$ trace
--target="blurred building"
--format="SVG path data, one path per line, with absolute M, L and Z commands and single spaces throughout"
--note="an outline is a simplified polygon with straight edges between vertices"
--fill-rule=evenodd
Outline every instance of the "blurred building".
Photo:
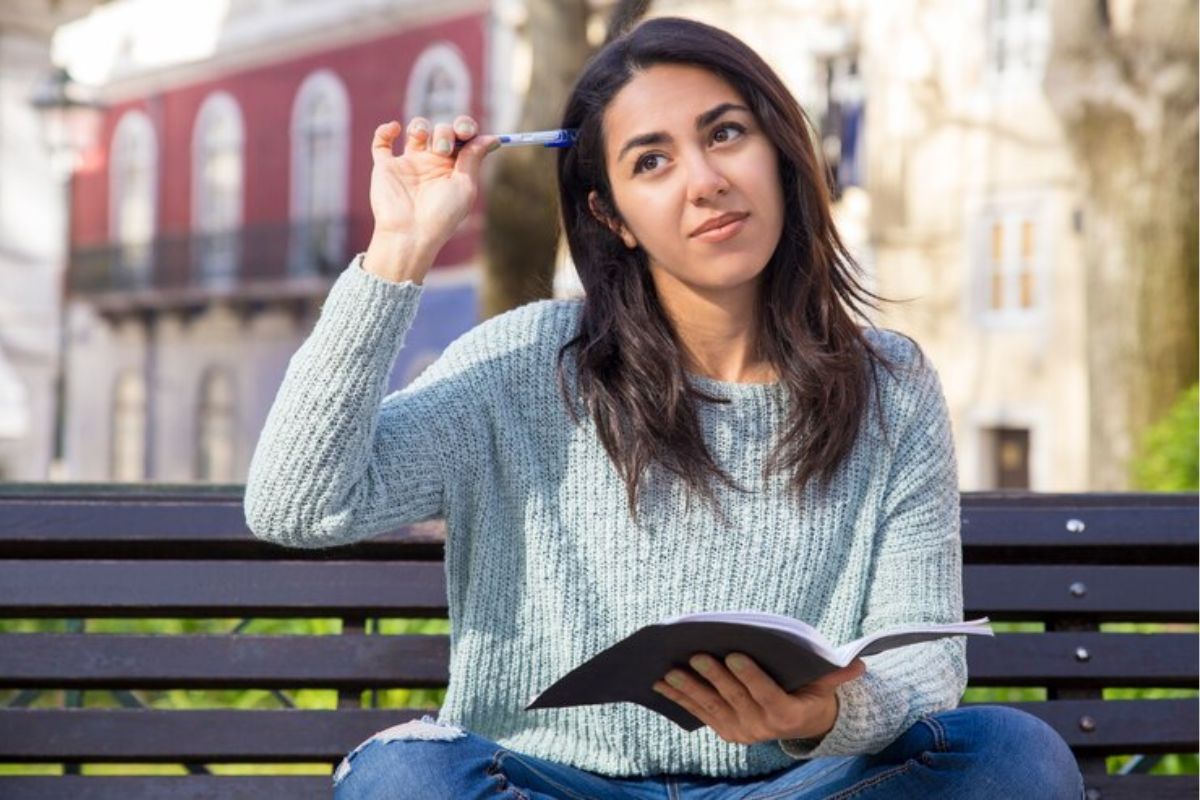
M 71 221 L 66 479 L 242 482 L 259 433 L 289 359 L 309 332 L 331 283 L 370 238 L 370 140 L 378 123 L 420 115 L 442 122 L 468 112 L 490 128 L 495 98 L 489 90 L 489 64 L 508 44 L 487 2 L 455 0 L 435 4 L 401 0 L 238 0 L 180 3 L 116 0 L 59 32 L 55 54 L 77 79 L 95 86 L 106 110 L 98 141 L 75 175 Z M 428 279 L 420 312 L 392 375 L 393 388 L 405 384 L 477 319 L 476 258 L 480 243 L 481 209 L 477 208 L 442 252 Z
M 940 373 L 952 415 L 962 489 L 1088 490 L 1089 486 L 1089 405 L 1085 342 L 1090 321 L 1084 298 L 1084 260 L 1079 244 L 1081 179 L 1041 87 L 1050 44 L 1049 0 L 725 0 L 658 0 L 651 15 L 684 15 L 726 28 L 751 45 L 782 75 L 811 118 L 838 184 L 837 219 L 873 290 L 902 303 L 887 304 L 875 323 L 910 334 L 922 344 Z
M 208 0 L 183 4 L 116 0 L 59 33 L 56 59 L 83 81 L 97 85 L 109 109 L 100 140 L 75 177 L 71 238 L 68 479 L 240 481 L 286 364 L 311 327 L 331 281 L 369 234 L 369 138 L 377 122 L 420 114 L 444 120 L 464 110 L 495 131 L 511 128 L 529 79 L 530 54 L 518 31 L 530 8 L 524 0 L 451 0 L 435 5 L 415 0 Z M 1134 431 L 1100 412 L 1088 360 L 1106 323 L 1089 299 L 1085 246 L 1087 183 L 1044 89 L 1053 38 L 1052 0 L 655 0 L 649 15 L 684 15 L 724 27 L 750 44 L 778 71 L 805 108 L 835 179 L 837 223 L 872 289 L 893 300 L 875 321 L 919 340 L 939 370 L 952 414 L 962 488 L 1061 491 L 1125 488 L 1106 442 L 1118 437 L 1127 456 Z M 443 252 L 391 382 L 402 386 L 476 319 L 481 216 L 477 211 Z M 579 292 L 564 251 L 556 294 Z M 0 359 L 0 407 L 4 401 L 4 363 Z M 0 355 L 13 349 L 0 332 Z
M 0 480 L 42 481 L 49 472 L 54 444 L 54 387 L 59 345 L 59 300 L 66 241 L 63 213 L 63 184 L 48 151 L 30 98 L 51 67 L 51 37 L 56 27 L 87 12 L 97 0 L 11 0 L 0 5 Z
M 939 369 L 954 419 L 961 483 L 966 489 L 1031 489 L 1039 491 L 1089 490 L 1090 445 L 1086 339 L 1088 327 L 1078 209 L 1083 183 L 1060 126 L 1042 90 L 1050 43 L 1049 0 L 1002 2 L 996 0 L 907 2 L 865 5 L 859 28 L 873 124 L 868 126 L 872 243 L 877 257 L 880 293 L 913 302 L 888 307 L 886 324 L 911 334 L 925 346 Z

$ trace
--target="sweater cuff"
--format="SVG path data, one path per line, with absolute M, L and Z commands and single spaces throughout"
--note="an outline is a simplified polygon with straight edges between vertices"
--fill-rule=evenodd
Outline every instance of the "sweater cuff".
M 839 707 L 839 712 L 832 729 L 820 740 L 800 739 L 778 739 L 781 750 L 793 759 L 802 760 L 831 756 L 857 755 L 856 741 L 862 737 L 856 733 L 870 723 L 865 719 L 855 719 L 856 715 L 863 716 L 862 709 L 870 707 L 870 696 L 863 682 L 864 676 L 839 684 L 835 689 Z

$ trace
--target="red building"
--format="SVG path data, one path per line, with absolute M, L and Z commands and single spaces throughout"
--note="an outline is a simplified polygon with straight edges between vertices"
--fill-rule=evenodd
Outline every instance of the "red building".
M 261 12 L 253 25 L 233 14 L 211 58 L 143 70 L 102 86 L 106 109 L 99 142 L 76 175 L 72 192 L 67 447 L 68 474 L 72 480 L 241 480 L 287 361 L 307 334 L 331 283 L 369 239 L 372 222 L 368 199 L 372 131 L 381 122 L 421 115 L 440 122 L 466 112 L 490 126 L 486 77 L 491 18 L 488 3 L 437 17 L 413 4 L 398 4 L 370 25 L 342 10 L 342 21 L 277 37 Z M 479 248 L 482 208 L 477 208 L 442 252 L 428 281 L 420 312 L 392 377 L 400 387 L 477 319 L 474 261 Z

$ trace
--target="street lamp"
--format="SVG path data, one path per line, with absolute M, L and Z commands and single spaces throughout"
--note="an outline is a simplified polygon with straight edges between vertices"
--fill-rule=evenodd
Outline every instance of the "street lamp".
M 49 150 L 51 168 L 61 185 L 63 216 L 63 260 L 60 272 L 60 294 L 54 399 L 55 407 L 53 449 L 48 478 L 60 481 L 66 477 L 65 450 L 65 428 L 67 397 L 66 373 L 68 273 L 71 253 L 70 224 L 74 173 L 84 154 L 97 140 L 102 107 L 83 96 L 65 68 L 54 68 L 35 86 L 29 101 L 41 119 L 44 139 Z
M 95 143 L 102 114 L 102 106 L 86 97 L 64 68 L 53 68 L 35 87 L 29 101 L 41 118 L 45 140 L 51 154 L 51 165 L 57 175 L 65 180 L 70 178 L 84 153 Z

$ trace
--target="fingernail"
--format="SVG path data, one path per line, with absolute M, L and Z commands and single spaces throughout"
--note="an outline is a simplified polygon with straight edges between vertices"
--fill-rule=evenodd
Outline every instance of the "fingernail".
M 412 123 L 411 129 L 413 133 L 428 133 L 429 127 L 424 123 Z
M 449 154 L 452 149 L 451 143 L 445 139 L 440 139 L 434 144 L 434 151 L 442 154 Z
M 465 123 L 459 123 L 455 125 L 455 131 L 460 134 L 466 136 L 472 135 L 475 131 L 473 124 Z
M 707 674 L 712 664 L 711 660 L 705 657 L 699 656 L 690 659 L 689 664 L 695 669 L 702 674 Z
M 493 152 L 499 149 L 502 145 L 501 140 L 496 140 L 487 146 L 486 152 L 489 153 Z
M 667 675 L 666 679 L 668 683 L 676 688 L 682 688 L 684 684 L 683 678 L 677 673 L 672 672 Z
M 742 655 L 732 655 L 728 657 L 727 661 L 730 667 L 735 671 L 740 671 L 746 668 L 748 661 Z

